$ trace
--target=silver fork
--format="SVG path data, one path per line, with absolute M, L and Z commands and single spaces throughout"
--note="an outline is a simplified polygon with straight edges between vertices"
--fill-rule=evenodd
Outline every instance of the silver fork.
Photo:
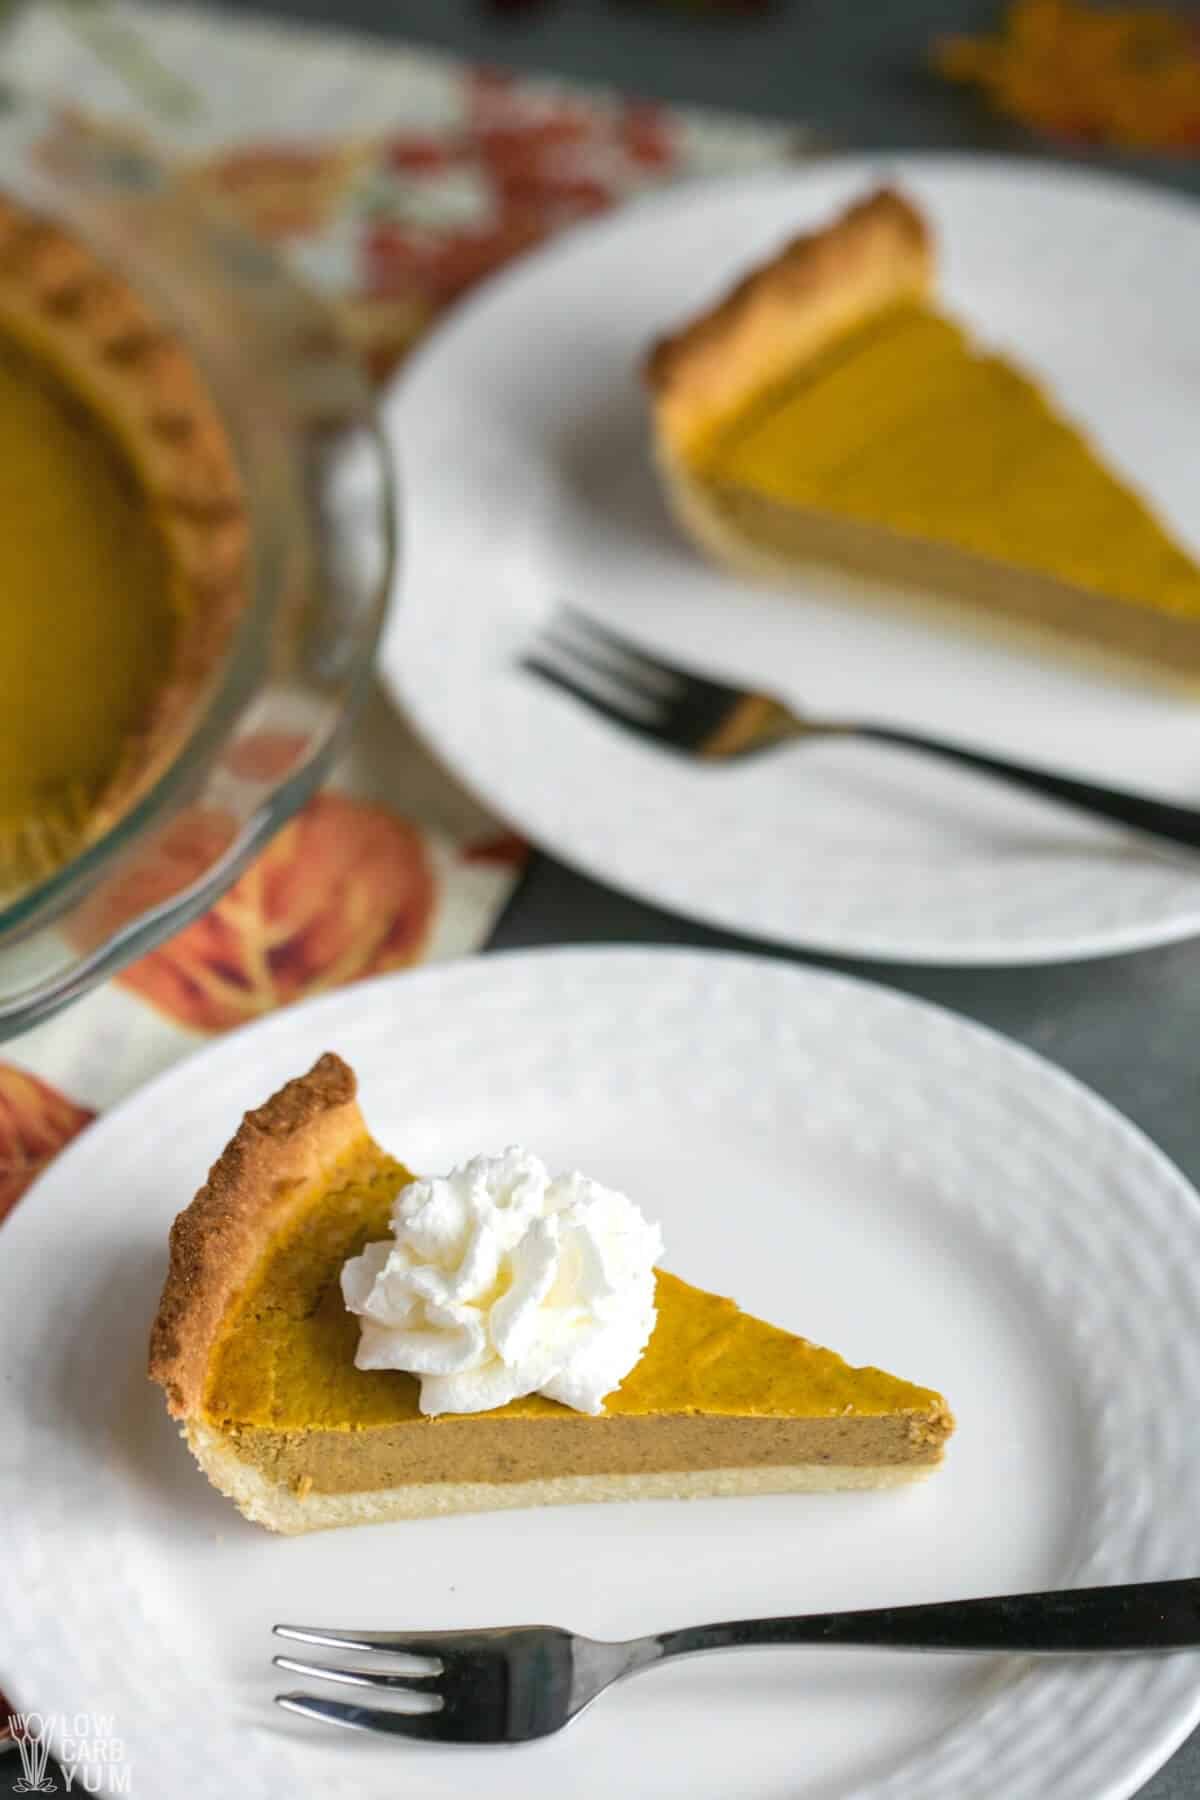
M 799 741 L 833 736 L 877 742 L 927 754 L 1173 843 L 1200 849 L 1200 810 L 998 757 L 920 733 L 867 722 L 825 719 L 803 714 L 770 695 L 730 685 L 651 656 L 624 637 L 572 608 L 556 611 L 534 645 L 519 659 L 522 668 L 620 727 L 669 750 L 716 763 L 750 757 Z
M 711 1651 L 770 1646 L 874 1647 L 921 1651 L 1056 1654 L 1163 1652 L 1200 1647 L 1200 1578 L 815 1615 L 734 1621 L 682 1628 L 622 1642 L 597 1641 L 550 1625 L 418 1633 L 325 1630 L 277 1624 L 278 1637 L 348 1653 L 389 1653 L 424 1665 L 415 1673 L 275 1656 L 275 1666 L 303 1675 L 380 1692 L 404 1703 L 410 1710 L 376 1707 L 292 1692 L 275 1696 L 279 1705 L 291 1712 L 340 1727 L 445 1743 L 512 1744 L 550 1735 L 565 1726 L 614 1682 L 676 1657 Z

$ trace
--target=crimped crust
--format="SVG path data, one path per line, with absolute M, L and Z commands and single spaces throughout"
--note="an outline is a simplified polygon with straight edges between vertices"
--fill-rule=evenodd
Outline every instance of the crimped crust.
M 89 823 L 92 836 L 169 762 L 195 698 L 223 653 L 245 598 L 248 526 L 240 478 L 222 420 L 188 353 L 126 282 L 104 265 L 84 242 L 0 193 L 0 330 L 59 375 L 111 430 L 134 466 L 164 541 L 181 625 L 172 663 L 109 788 L 99 799 Z
M 256 1267 L 266 1241 L 309 1194 L 312 1183 L 371 1142 L 356 1099 L 357 1083 L 352 1069 L 334 1053 L 325 1053 L 305 1076 L 292 1080 L 263 1105 L 246 1114 L 236 1134 L 211 1169 L 208 1180 L 171 1228 L 169 1267 L 150 1339 L 149 1376 L 165 1388 L 169 1412 L 177 1418 L 198 1417 L 202 1411 L 205 1377 L 213 1345 L 226 1311 Z
M 798 237 L 742 279 L 722 301 L 652 347 L 644 368 L 661 445 L 668 458 L 681 458 L 755 394 L 801 367 L 838 337 L 886 306 L 907 298 L 925 298 L 935 273 L 931 228 L 912 202 L 886 187 L 854 205 L 824 229 Z

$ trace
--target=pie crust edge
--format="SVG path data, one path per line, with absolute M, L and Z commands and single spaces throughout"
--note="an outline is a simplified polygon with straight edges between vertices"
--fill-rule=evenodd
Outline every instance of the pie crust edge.
M 914 204 L 892 188 L 882 188 L 857 203 L 824 228 L 797 237 L 741 279 L 719 302 L 673 333 L 659 339 L 646 358 L 643 373 L 651 398 L 660 446 L 668 460 L 685 460 L 702 440 L 757 393 L 821 353 L 832 342 L 888 304 L 927 298 L 936 272 L 932 228 Z
M 170 1414 L 193 1422 L 201 1417 L 210 1358 L 227 1310 L 260 1263 L 264 1244 L 306 1200 L 315 1182 L 328 1179 L 329 1171 L 371 1140 L 358 1104 L 355 1072 L 337 1055 L 327 1051 L 306 1075 L 293 1079 L 261 1106 L 248 1112 L 189 1206 L 177 1217 L 171 1229 L 169 1265 L 150 1338 L 148 1376 L 164 1387 Z

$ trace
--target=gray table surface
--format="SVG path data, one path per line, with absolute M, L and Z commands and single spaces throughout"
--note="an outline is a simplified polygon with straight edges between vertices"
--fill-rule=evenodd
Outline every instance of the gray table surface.
M 256 0 L 261 12 L 354 28 L 531 70 L 539 69 L 677 100 L 788 118 L 815 126 L 838 145 L 875 149 L 931 147 L 1029 151 L 1019 132 L 984 117 L 969 97 L 944 88 L 921 73 L 921 53 L 934 31 L 981 27 L 995 19 L 990 0 L 782 0 L 764 21 L 703 20 L 612 0 L 571 0 L 507 20 L 468 0 L 308 0 Z M 1200 1032 L 1200 940 L 1160 950 L 1078 964 L 1009 969 L 957 970 L 796 956 L 794 960 L 845 969 L 970 1016 L 1038 1050 L 1098 1090 L 1147 1131 L 1192 1178 L 1200 1183 L 1200 1107 L 1196 1106 Z M 749 947 L 737 940 L 635 902 L 542 857 L 536 858 L 494 933 L 494 947 L 611 941 Z M 1200 1792 L 1200 1730 L 1142 1790 L 1142 1800 L 1194 1800 Z M 1158 160 L 1102 158 L 1103 165 L 1200 193 L 1200 161 L 1181 166 Z M 9 1758 L 0 1769 L 0 1795 L 12 1794 L 19 1769 Z

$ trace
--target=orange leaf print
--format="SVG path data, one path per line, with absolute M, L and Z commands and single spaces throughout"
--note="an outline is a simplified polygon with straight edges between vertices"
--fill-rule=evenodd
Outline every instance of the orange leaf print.
M 529 846 L 526 840 L 513 831 L 502 831 L 463 846 L 461 856 L 463 862 L 471 864 L 493 865 L 501 867 L 522 868 L 529 857 Z
M 436 881 L 419 829 L 385 809 L 332 791 L 318 794 L 208 913 L 125 971 L 118 979 L 179 1023 L 199 1031 L 227 1030 L 290 1002 L 420 959 L 435 909 Z
M 227 148 L 191 165 L 187 175 L 199 187 L 233 206 L 243 224 L 260 237 L 276 242 L 318 234 L 336 214 L 361 163 L 363 152 L 358 142 L 323 144 L 266 141 Z
M 196 805 L 184 809 L 140 847 L 129 862 L 122 865 L 85 899 L 69 929 L 72 941 L 81 949 L 90 950 L 104 943 L 131 920 L 164 903 L 202 877 L 218 860 L 236 836 L 237 821 L 221 811 Z
M 96 1116 L 92 1111 L 76 1104 L 46 1082 L 14 1066 L 0 1062 L 0 1221 L 4 1218 L 40 1172 L 66 1144 Z

